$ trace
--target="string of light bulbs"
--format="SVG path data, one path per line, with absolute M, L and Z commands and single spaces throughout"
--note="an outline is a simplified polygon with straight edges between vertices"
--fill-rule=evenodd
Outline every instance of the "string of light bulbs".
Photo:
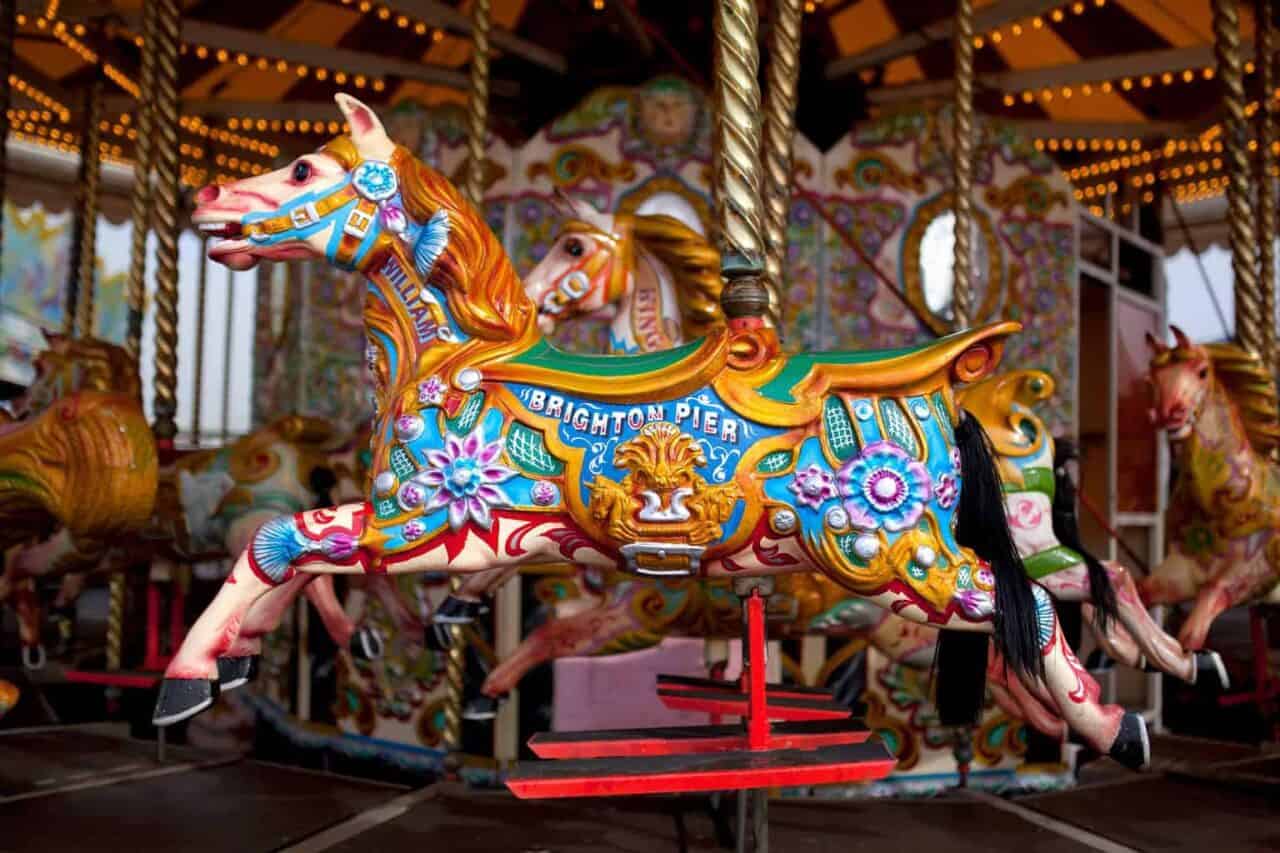
M 1068 12 L 1077 16 L 1082 15 L 1090 6 L 1100 8 L 1106 5 L 1107 0 L 1092 0 L 1088 3 L 1083 0 L 1073 0 L 1044 14 L 1017 20 L 1007 25 L 1007 33 L 1005 26 L 997 27 L 973 38 L 974 47 L 978 49 L 999 44 L 1007 38 L 1017 38 L 1030 31 L 1042 30 L 1049 22 L 1060 23 L 1065 19 Z

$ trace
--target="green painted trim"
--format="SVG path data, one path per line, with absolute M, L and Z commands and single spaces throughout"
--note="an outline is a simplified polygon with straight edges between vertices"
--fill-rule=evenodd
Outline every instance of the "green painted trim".
M 545 340 L 541 340 L 529 349 L 513 357 L 510 362 L 562 372 L 590 376 L 623 377 L 637 377 L 662 370 L 689 357 L 703 345 L 703 339 L 698 339 L 682 346 L 657 352 L 621 355 L 600 355 L 569 353 L 555 347 Z
M 1029 578 L 1038 580 L 1062 570 L 1082 563 L 1083 559 L 1080 554 L 1065 546 L 1059 545 L 1022 559 Z
M 1004 492 L 1009 493 L 1027 492 L 1027 491 L 1043 493 L 1053 500 L 1056 492 L 1056 482 L 1054 474 L 1051 469 L 1040 467 L 1030 467 L 1022 470 L 1024 485 L 1017 485 L 1006 483 L 1002 485 Z

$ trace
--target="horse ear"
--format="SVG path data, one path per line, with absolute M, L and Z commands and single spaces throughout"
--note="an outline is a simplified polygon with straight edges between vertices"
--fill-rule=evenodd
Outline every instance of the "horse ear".
M 1170 330 L 1174 336 L 1178 348 L 1192 348 L 1193 344 L 1182 330 L 1177 325 L 1171 325 Z
M 64 338 L 61 333 L 46 327 L 41 327 L 41 333 L 46 343 L 50 345 L 54 345 Z
M 389 161 L 396 147 L 373 110 L 357 99 L 345 93 L 336 93 L 335 100 L 351 129 L 350 136 L 362 158 Z
M 1152 352 L 1153 355 L 1157 355 L 1168 349 L 1149 332 L 1145 333 L 1145 339 L 1148 347 Z

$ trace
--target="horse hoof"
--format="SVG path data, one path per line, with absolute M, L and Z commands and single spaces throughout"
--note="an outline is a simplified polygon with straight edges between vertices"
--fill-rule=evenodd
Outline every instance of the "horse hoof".
M 218 681 L 205 679 L 166 678 L 162 680 L 152 720 L 153 724 L 158 727 L 166 727 L 187 719 L 211 707 L 219 692 Z
M 484 602 L 470 600 L 448 595 L 433 615 L 433 622 L 449 625 L 454 624 L 468 624 L 489 611 Z
M 1140 714 L 1129 712 L 1123 716 L 1119 732 L 1109 750 L 1110 757 L 1127 768 L 1135 771 L 1144 769 L 1150 764 L 1150 744 L 1145 720 Z
M 256 678 L 259 664 L 259 655 L 247 655 L 236 657 L 219 657 L 217 661 L 219 691 L 227 691 L 240 687 Z
M 434 652 L 440 653 L 447 652 L 453 645 L 451 629 L 451 624 L 433 622 L 425 628 L 423 643 L 426 648 Z
M 356 660 L 371 661 L 381 658 L 384 652 L 384 643 L 380 632 L 372 628 L 362 627 L 354 633 L 349 644 L 349 652 Z
M 467 703 L 461 715 L 463 720 L 478 722 L 491 721 L 495 719 L 505 700 L 505 697 L 496 698 L 482 695 Z
M 1213 692 L 1226 692 L 1230 687 L 1230 678 L 1221 656 L 1216 651 L 1201 651 L 1195 653 L 1196 672 L 1194 686 Z

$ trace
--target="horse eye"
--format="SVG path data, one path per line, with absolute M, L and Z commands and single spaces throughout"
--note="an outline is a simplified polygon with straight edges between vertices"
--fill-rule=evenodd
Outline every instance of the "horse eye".
M 565 250 L 571 257 L 581 257 L 584 251 L 583 243 L 577 239 L 569 239 L 565 245 Z
M 1199 374 L 1199 379 L 1203 380 L 1207 379 L 1208 369 L 1206 365 L 1200 369 Z
M 292 176 L 293 181 L 300 183 L 307 181 L 312 176 L 313 170 L 311 164 L 304 160 L 300 160 L 293 165 Z

